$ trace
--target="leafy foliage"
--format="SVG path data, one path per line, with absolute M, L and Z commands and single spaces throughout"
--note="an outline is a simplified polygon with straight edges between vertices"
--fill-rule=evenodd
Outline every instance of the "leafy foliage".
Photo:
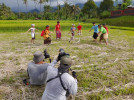
M 97 7 L 94 1 L 92 0 L 88 0 L 85 4 L 82 10 L 82 13 L 88 15 L 88 18 L 92 17 L 96 17 L 97 15 Z
M 107 11 L 111 11 L 112 10 L 114 6 L 113 3 L 114 3 L 113 0 L 103 0 L 100 5 L 100 9 L 99 7 L 100 12 Z
M 103 11 L 100 15 L 101 20 L 102 19 L 111 17 L 109 16 L 112 14 L 108 11 Z
M 8 7 L 3 3 L 4 4 L 0 4 L 0 19 L 10 19 L 11 20 L 16 19 L 16 15 L 12 12 L 10 8 Z

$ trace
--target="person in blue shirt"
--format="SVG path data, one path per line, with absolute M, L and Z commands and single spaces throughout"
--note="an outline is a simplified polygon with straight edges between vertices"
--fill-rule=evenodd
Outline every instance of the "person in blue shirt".
M 91 32 L 92 29 L 94 29 L 94 32 L 93 37 L 95 40 L 96 41 L 97 41 L 98 33 L 99 32 L 98 29 L 98 24 L 97 26 L 95 22 L 91 23 L 93 24 L 93 26 L 89 32 Z

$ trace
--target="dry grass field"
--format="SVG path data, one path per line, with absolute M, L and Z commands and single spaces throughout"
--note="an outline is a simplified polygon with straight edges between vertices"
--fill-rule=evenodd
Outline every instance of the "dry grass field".
M 44 91 L 45 86 L 27 86 L 23 84 L 22 80 L 28 77 L 26 71 L 28 62 L 32 61 L 33 57 L 33 53 L 38 50 L 42 51 L 42 53 L 44 49 L 47 49 L 53 60 L 58 54 L 59 48 L 64 48 L 66 52 L 70 54 L 73 60 L 72 69 L 77 72 L 78 80 L 78 92 L 76 96 L 75 95 L 75 100 L 133 100 L 134 96 L 134 31 L 130 30 L 110 29 L 111 26 L 108 26 L 110 31 L 109 36 L 109 45 L 107 46 L 103 43 L 99 44 L 94 42 L 92 37 L 93 31 L 90 33 L 88 32 L 92 24 L 82 23 L 83 27 L 83 32 L 80 43 L 77 43 L 79 36 L 76 34 L 75 40 L 70 43 L 68 42 L 71 35 L 68 34 L 72 23 L 71 21 L 64 21 L 61 23 L 62 31 L 62 40 L 56 41 L 55 37 L 55 33 L 52 34 L 52 44 L 48 46 L 43 44 L 43 40 L 40 36 L 41 31 L 36 32 L 36 37 L 35 44 L 31 44 L 30 41 L 31 37 L 30 33 L 25 33 L 28 29 L 32 23 L 35 23 L 37 28 L 42 31 L 45 25 L 49 24 L 53 32 L 56 21 L 19 21 L 14 22 L 12 21 L 0 21 L 0 100 L 40 100 Z M 77 25 L 79 22 L 72 22 Z M 46 62 L 50 62 L 47 59 Z

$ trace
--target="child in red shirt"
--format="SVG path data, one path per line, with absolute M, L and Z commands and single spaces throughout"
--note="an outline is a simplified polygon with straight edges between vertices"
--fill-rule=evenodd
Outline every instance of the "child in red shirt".
M 78 34 L 81 35 L 82 33 L 82 27 L 79 22 L 77 29 L 78 27 Z

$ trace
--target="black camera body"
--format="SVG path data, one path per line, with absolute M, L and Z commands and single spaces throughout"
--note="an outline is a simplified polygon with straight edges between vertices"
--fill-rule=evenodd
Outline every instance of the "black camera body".
M 45 48 L 44 53 L 45 59 L 50 58 L 50 56 Z
M 45 48 L 44 53 L 45 59 L 49 58 L 50 63 L 51 63 L 51 59 L 49 54 L 48 53 L 46 49 Z

